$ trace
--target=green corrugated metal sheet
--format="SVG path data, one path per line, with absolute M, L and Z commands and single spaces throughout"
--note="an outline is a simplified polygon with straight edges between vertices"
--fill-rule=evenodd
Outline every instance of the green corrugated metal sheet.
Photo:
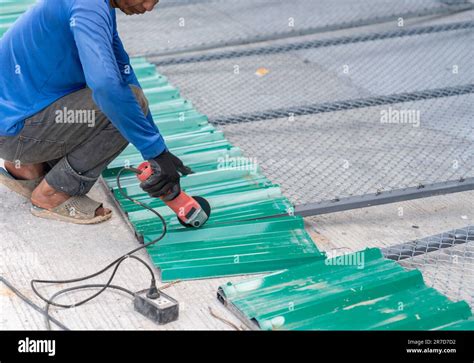
M 198 230 L 176 229 L 169 232 L 165 238 L 157 245 L 148 249 L 152 260 L 159 269 L 163 281 L 167 281 L 179 279 L 194 279 L 239 274 L 273 271 L 306 262 L 323 259 L 324 255 L 320 253 L 303 227 L 303 220 L 299 217 L 287 216 L 270 220 L 266 219 L 246 222 L 236 222 L 225 225 L 213 226 L 207 226 Z M 158 231 L 146 235 L 145 241 L 148 242 L 159 235 Z
M 191 102 L 181 98 L 179 91 L 169 84 L 167 78 L 157 73 L 154 67 L 141 58 L 132 60 L 134 69 L 150 102 L 150 110 L 171 151 L 182 159 L 184 163 L 192 168 L 196 173 L 182 178 L 182 188 L 191 195 L 201 195 L 211 203 L 212 215 L 205 227 L 198 230 L 192 230 L 181 227 L 173 213 L 161 200 L 149 198 L 140 188 L 135 175 L 125 173 L 121 183 L 128 195 L 153 207 L 163 215 L 168 224 L 169 232 L 164 240 L 149 249 L 150 256 L 160 271 L 162 280 L 167 281 L 175 279 L 193 279 L 250 273 L 274 271 L 304 262 L 319 260 L 324 258 L 305 231 L 302 218 L 287 215 L 292 208 L 291 204 L 282 194 L 280 188 L 269 181 L 251 161 L 243 156 L 240 149 L 233 146 L 225 139 L 225 135 L 208 123 L 207 117 L 196 111 Z M 129 146 L 118 158 L 111 163 L 102 176 L 112 190 L 116 199 L 137 233 L 148 243 L 161 234 L 162 223 L 152 214 L 126 199 L 118 192 L 115 178 L 118 170 L 127 165 L 136 165 L 144 161 L 135 147 Z M 232 161 L 236 161 L 239 165 L 232 165 Z M 267 218 L 281 215 L 277 218 Z
M 204 193 L 198 193 L 204 195 L 213 208 L 211 217 L 207 223 L 208 226 L 221 224 L 225 222 L 262 218 L 272 215 L 280 215 L 285 213 L 289 209 L 290 205 L 286 199 L 282 197 L 278 188 L 271 188 L 267 189 L 250 190 L 214 196 L 210 196 Z M 161 223 L 151 216 L 149 212 L 142 209 L 137 209 L 135 204 L 130 205 L 128 201 L 123 207 L 127 211 L 129 220 L 140 234 L 146 234 L 153 233 L 156 228 L 161 228 Z M 167 222 L 170 229 L 182 228 L 173 212 L 160 201 L 151 201 L 152 207 L 162 215 Z M 148 197 L 143 201 L 148 202 Z M 143 196 L 137 198 L 143 200 Z M 270 196 L 277 195 L 273 198 Z
M 236 284 L 229 283 L 219 288 L 219 298 L 251 327 L 267 330 L 405 330 L 460 329 L 472 327 L 472 313 L 467 303 L 451 301 L 434 289 L 426 286 L 419 270 L 407 271 L 394 261 L 384 259 L 379 249 L 368 249 L 357 253 L 301 265 L 263 277 L 253 279 Z

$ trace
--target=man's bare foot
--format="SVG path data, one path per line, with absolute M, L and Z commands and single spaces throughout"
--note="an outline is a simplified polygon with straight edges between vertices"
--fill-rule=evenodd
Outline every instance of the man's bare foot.
M 19 180 L 33 180 L 45 175 L 44 174 L 44 164 L 42 163 L 40 164 L 22 165 L 19 166 L 11 162 L 5 161 L 4 164 L 6 170 L 14 177 Z
M 45 179 L 44 179 L 33 192 L 31 198 L 31 202 L 36 206 L 44 209 L 51 210 L 57 207 L 63 203 L 71 197 L 67 194 L 57 191 L 49 185 Z M 101 207 L 96 210 L 96 216 L 105 216 L 111 213 L 111 210 Z

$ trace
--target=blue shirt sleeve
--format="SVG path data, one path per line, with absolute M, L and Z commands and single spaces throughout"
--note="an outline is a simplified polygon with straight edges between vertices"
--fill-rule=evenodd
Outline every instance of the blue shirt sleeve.
M 70 24 L 88 87 L 92 90 L 94 101 L 127 140 L 135 146 L 141 152 L 144 159 L 152 159 L 167 149 L 163 138 L 154 124 L 150 114 L 146 118 L 128 84 L 131 79 L 132 84 L 138 84 L 134 73 L 132 71 L 126 82 L 118 66 L 128 59 L 122 45 L 114 42 L 115 34 L 113 19 L 110 14 L 108 4 L 101 1 L 76 0 L 71 7 L 70 16 Z M 123 55 L 117 59 L 115 53 Z
M 122 75 L 122 77 L 126 83 L 141 87 L 136 76 L 132 66 L 131 67 L 130 60 L 128 54 L 125 50 L 122 42 L 118 34 L 115 16 L 113 18 L 113 46 L 114 54 L 116 58 L 117 64 Z
M 122 42 L 118 34 L 116 22 L 115 13 L 113 13 L 113 24 L 114 28 L 113 45 L 114 52 L 117 62 L 117 64 L 124 80 L 128 84 L 133 85 L 141 88 L 141 86 L 130 63 L 130 59 L 128 54 L 125 50 Z M 150 109 L 148 109 L 147 117 L 146 117 L 152 126 L 158 132 L 160 131 L 155 124 Z

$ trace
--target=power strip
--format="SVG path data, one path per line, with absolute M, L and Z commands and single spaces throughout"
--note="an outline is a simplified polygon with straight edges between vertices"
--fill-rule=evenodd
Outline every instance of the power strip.
M 178 301 L 160 291 L 158 299 L 151 299 L 145 296 L 137 295 L 134 299 L 134 307 L 136 311 L 148 318 L 154 322 L 160 325 L 167 324 L 174 321 L 178 320 L 179 316 L 179 305 Z

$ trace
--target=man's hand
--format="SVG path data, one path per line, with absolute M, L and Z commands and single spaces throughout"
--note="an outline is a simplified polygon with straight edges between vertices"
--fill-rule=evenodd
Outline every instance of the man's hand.
M 146 181 L 141 183 L 140 187 L 152 197 L 162 197 L 164 201 L 170 201 L 176 198 L 181 193 L 180 182 L 180 177 L 179 172 L 183 175 L 187 175 L 192 173 L 192 170 L 184 165 L 180 159 L 168 151 L 166 151 L 157 157 L 149 161 L 153 172 L 152 176 Z

